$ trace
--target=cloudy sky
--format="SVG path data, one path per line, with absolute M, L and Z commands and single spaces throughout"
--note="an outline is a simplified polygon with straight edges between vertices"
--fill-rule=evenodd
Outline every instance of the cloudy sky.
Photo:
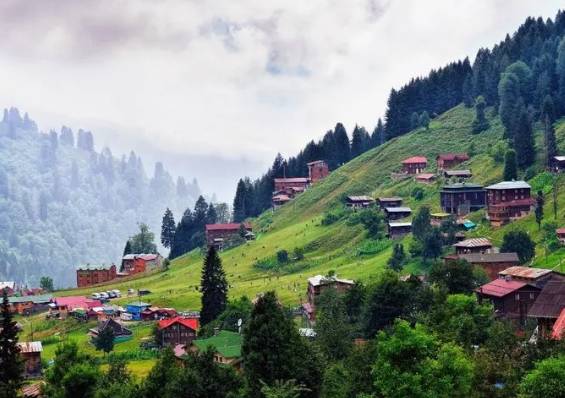
M 357 123 L 372 129 L 383 112 L 390 89 L 447 62 L 475 54 L 479 47 L 492 45 L 517 28 L 527 16 L 554 17 L 560 1 L 430 0 L 310 0 L 306 1 L 252 0 L 226 1 L 182 0 L 80 1 L 0 0 L 0 107 L 16 106 L 30 113 L 42 129 L 57 128 L 64 124 L 94 131 L 98 148 L 107 145 L 118 155 L 132 149 L 143 155 L 148 169 L 160 158 L 173 173 L 198 178 L 204 190 L 217 193 L 221 199 L 231 200 L 236 178 L 243 174 L 258 175 L 278 152 L 291 156 L 312 138 L 318 138 L 339 120 L 350 130 Z

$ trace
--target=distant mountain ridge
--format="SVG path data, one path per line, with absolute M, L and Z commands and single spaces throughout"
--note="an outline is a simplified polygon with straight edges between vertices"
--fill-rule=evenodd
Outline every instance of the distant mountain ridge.
M 22 116 L 17 108 L 5 109 L 0 125 L 0 280 L 12 280 L 35 285 L 42 275 L 53 276 L 56 286 L 74 286 L 75 279 L 74 268 L 80 264 L 110 263 L 119 259 L 126 239 L 136 231 L 138 221 L 147 223 L 158 239 L 162 214 L 167 206 L 180 216 L 185 208 L 193 205 L 200 192 L 197 181 L 187 182 L 180 176 L 175 182 L 160 161 L 155 164 L 153 176 L 147 177 L 141 158 L 132 152 L 117 159 L 107 147 L 99 152 L 95 150 L 93 133 L 80 129 L 76 133 L 64 125 L 60 131 L 41 132 L 36 124 L 26 113 Z

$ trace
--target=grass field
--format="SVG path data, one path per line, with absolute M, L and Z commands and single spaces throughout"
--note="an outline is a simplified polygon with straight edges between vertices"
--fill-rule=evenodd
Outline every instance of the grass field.
M 390 178 L 391 172 L 398 170 L 403 159 L 417 154 L 428 157 L 429 170 L 435 170 L 435 156 L 442 152 L 470 152 L 473 158 L 461 168 L 470 168 L 474 175 L 472 181 L 487 184 L 498 182 L 502 177 L 502 164 L 495 162 L 489 153 L 502 138 L 502 129 L 498 118 L 491 119 L 490 129 L 478 135 L 471 134 L 470 127 L 474 114 L 473 110 L 459 106 L 432 120 L 429 130 L 420 129 L 404 136 L 396 138 L 379 147 L 365 153 L 331 173 L 327 178 L 275 212 L 268 211 L 252 221 L 257 235 L 256 240 L 220 253 L 230 287 L 229 294 L 231 298 L 245 295 L 252 297 L 262 291 L 276 290 L 282 302 L 289 305 L 296 305 L 305 299 L 307 277 L 335 270 L 339 276 L 368 282 L 384 270 L 391 251 L 391 242 L 374 243 L 368 240 L 362 227 L 348 225 L 344 219 L 328 226 L 320 225 L 325 212 L 339 210 L 346 194 L 370 194 L 376 196 L 402 196 L 414 212 L 422 205 L 430 205 L 433 211 L 439 210 L 439 191 L 442 180 L 425 187 L 411 180 L 395 181 Z M 143 301 L 157 305 L 174 307 L 178 310 L 196 310 L 201 306 L 198 290 L 203 255 L 197 250 L 173 260 L 168 271 L 106 285 L 102 288 L 75 289 L 56 292 L 56 295 L 89 295 L 95 291 L 119 288 L 124 293 L 130 288 L 151 290 L 151 294 L 143 297 Z M 499 245 L 505 232 L 516 227 L 528 231 L 536 242 L 542 237 L 532 215 L 494 231 L 484 219 L 484 211 L 470 216 L 479 225 L 471 236 L 487 236 Z M 256 267 L 256 262 L 270 260 L 278 250 L 284 249 L 291 253 L 296 247 L 304 249 L 305 258 L 278 272 L 267 272 Z M 47 338 L 58 333 L 64 338 L 74 339 L 93 352 L 85 336 L 90 325 L 68 325 L 66 321 L 49 327 L 38 336 Z M 557 269 L 565 272 L 565 249 L 547 254 L 539 244 L 533 265 Z M 552 205 L 550 176 L 540 174 L 532 179 L 533 191 L 541 189 L 546 193 L 545 219 L 552 218 Z M 118 352 L 136 349 L 140 338 L 148 335 L 150 326 L 139 326 L 134 329 L 136 337 L 133 341 L 119 344 L 116 348 Z M 559 193 L 558 225 L 565 225 L 565 175 L 558 179 Z M 565 153 L 565 119 L 556 124 L 559 147 Z M 418 202 L 409 195 L 416 186 L 424 187 L 424 198 Z M 148 361 L 143 360 L 131 364 L 141 373 L 145 372 Z M 418 263 L 410 263 L 403 272 L 423 272 Z M 56 344 L 46 345 L 45 358 L 51 358 Z M 115 303 L 124 304 L 137 298 L 121 297 Z M 536 139 L 541 148 L 541 133 L 538 127 Z M 371 254 L 364 254 L 369 246 Z

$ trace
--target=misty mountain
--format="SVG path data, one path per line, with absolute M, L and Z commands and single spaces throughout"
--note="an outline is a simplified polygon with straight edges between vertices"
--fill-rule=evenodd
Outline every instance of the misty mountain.
M 179 217 L 186 207 L 192 206 L 200 192 L 197 181 L 186 182 L 181 176 L 175 181 L 160 162 L 156 162 L 152 176 L 147 176 L 141 158 L 133 152 L 117 159 L 107 147 L 98 152 L 94 149 L 94 138 L 92 132 L 79 129 L 76 133 L 65 125 L 58 131 L 41 132 L 34 121 L 26 114 L 22 117 L 16 108 L 5 110 L 0 126 L 0 280 L 14 280 L 35 285 L 42 275 L 53 276 L 56 286 L 75 286 L 75 267 L 80 264 L 97 264 L 119 261 L 126 239 L 136 232 L 138 222 L 146 222 L 159 237 L 161 218 L 167 206 Z

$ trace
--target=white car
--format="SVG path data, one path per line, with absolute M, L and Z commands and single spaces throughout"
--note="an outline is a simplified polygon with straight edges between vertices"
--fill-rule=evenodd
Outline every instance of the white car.
M 112 291 L 118 298 L 121 297 L 121 293 L 120 290 L 116 289 L 112 290 Z
M 106 300 L 109 299 L 109 295 L 107 293 L 103 292 L 102 292 L 100 293 L 99 294 L 99 298 L 102 299 Z
M 98 293 L 92 293 L 91 298 L 94 299 L 100 299 L 100 294 Z

